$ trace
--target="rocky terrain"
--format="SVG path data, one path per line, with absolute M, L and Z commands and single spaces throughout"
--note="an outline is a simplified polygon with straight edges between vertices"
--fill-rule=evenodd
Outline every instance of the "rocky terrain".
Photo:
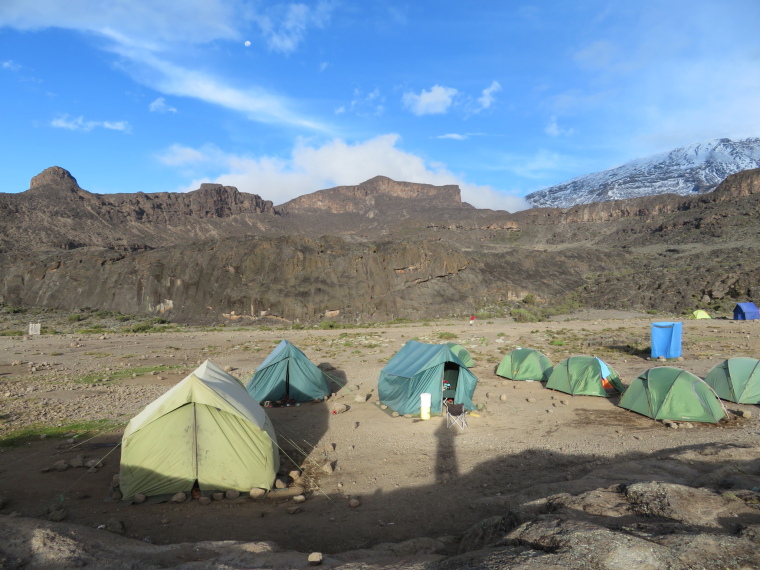
M 529 194 L 526 198 L 534 207 L 565 207 L 602 201 L 617 200 L 663 194 L 693 195 L 712 191 L 727 177 L 738 172 L 760 167 L 760 139 L 754 138 L 735 141 L 726 138 L 691 145 L 649 157 L 638 159 L 608 170 L 578 177 L 567 182 Z
M 660 423 L 616 407 L 616 398 L 575 397 L 543 388 L 540 383 L 514 382 L 497 377 L 493 370 L 505 352 L 517 346 L 537 347 L 556 363 L 572 354 L 595 354 L 612 366 L 626 383 L 656 363 L 646 360 L 650 321 L 677 317 L 618 311 L 581 311 L 540 323 L 519 323 L 509 319 L 477 320 L 473 327 L 464 319 L 326 330 L 294 328 L 285 324 L 216 330 L 163 324 L 164 332 L 126 332 L 117 316 L 95 311 L 76 313 L 31 310 L 0 315 L 5 331 L 37 319 L 60 334 L 0 337 L 0 568 L 303 568 L 313 564 L 342 569 L 599 568 L 715 569 L 759 567 L 760 467 L 757 406 L 726 403 L 730 417 L 720 424 Z M 335 395 L 323 404 L 268 409 L 283 450 L 283 474 L 295 469 L 305 499 L 221 497 L 206 504 L 195 498 L 176 503 L 123 504 L 113 498 L 114 475 L 118 472 L 120 432 L 128 419 L 209 357 L 244 382 L 282 338 L 287 338 L 331 375 Z M 377 378 L 384 363 L 411 337 L 426 342 L 457 341 L 472 353 L 479 382 L 473 400 L 482 408 L 468 418 L 467 429 L 447 428 L 443 418 L 393 417 L 377 401 Z M 726 357 L 758 354 L 757 321 L 684 321 L 683 360 L 672 363 L 701 376 Z
M 687 198 L 670 195 L 589 204 L 566 209 L 535 209 L 514 213 L 479 210 L 461 202 L 458 188 L 406 183 L 379 177 L 355 186 L 320 191 L 280 206 L 229 187 L 206 184 L 187 194 L 96 195 L 83 190 L 66 170 L 54 167 L 33 178 L 30 190 L 16 194 L 0 194 L 0 300 L 6 307 L 48 307 L 75 311 L 86 308 L 160 317 L 176 322 L 216 324 L 255 320 L 271 314 L 294 323 L 310 324 L 324 320 L 339 324 L 410 318 L 454 317 L 476 313 L 484 317 L 514 315 L 533 321 L 575 307 L 653 310 L 689 313 L 695 309 L 729 310 L 735 302 L 755 299 L 760 267 L 758 252 L 758 169 L 732 175 L 713 192 Z

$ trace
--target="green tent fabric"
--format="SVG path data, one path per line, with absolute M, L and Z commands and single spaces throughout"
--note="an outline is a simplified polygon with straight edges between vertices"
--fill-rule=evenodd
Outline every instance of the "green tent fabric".
M 441 413 L 444 394 L 444 381 L 449 387 L 445 395 L 468 409 L 474 409 L 472 398 L 478 380 L 459 358 L 446 344 L 428 344 L 410 340 L 390 359 L 380 374 L 378 384 L 378 395 L 381 402 L 400 414 L 420 413 L 420 393 L 431 393 L 431 413 Z
M 474 361 L 471 355 L 467 349 L 460 345 L 455 343 L 447 343 L 447 344 L 454 354 L 464 363 L 467 368 L 471 368 L 474 367 Z
M 657 420 L 667 420 L 716 423 L 727 414 L 719 399 L 707 383 L 691 373 L 678 368 L 665 366 L 649 369 L 640 375 L 632 382 L 619 402 L 619 406 Z
M 518 348 L 507 353 L 501 361 L 496 371 L 496 375 L 513 380 L 526 381 L 547 381 L 552 371 L 553 366 L 550 360 L 542 353 L 536 350 L 528 348 Z
M 691 314 L 690 318 L 693 319 L 711 319 L 710 315 L 705 311 L 703 310 L 696 310 Z
M 246 492 L 255 487 L 270 489 L 279 468 L 279 455 L 274 428 L 264 409 L 251 398 L 239 382 L 210 361 L 206 361 L 186 378 L 148 405 L 128 423 L 123 435 L 120 470 L 120 488 L 124 499 L 131 499 L 137 494 L 159 496 L 191 491 L 196 480 L 202 492 L 234 490 Z
M 608 390 L 623 393 L 626 389 L 620 380 L 618 374 L 608 365 L 598 358 L 589 356 L 572 356 L 554 367 L 548 379 L 545 387 L 574 395 L 588 395 L 608 397 Z
M 247 384 L 246 388 L 251 397 L 258 402 L 280 401 L 305 402 L 324 399 L 330 395 L 330 389 L 323 372 L 308 359 L 303 352 L 286 340 L 282 340 L 278 346 L 272 351 L 257 369 Z
M 712 387 L 716 394 L 722 399 L 737 403 L 752 404 L 760 404 L 760 360 L 747 357 L 736 357 L 724 361 L 713 368 L 705 378 L 705 382 Z

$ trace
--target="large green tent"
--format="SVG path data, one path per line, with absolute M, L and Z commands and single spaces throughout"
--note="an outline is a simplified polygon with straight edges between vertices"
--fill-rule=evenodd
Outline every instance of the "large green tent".
M 691 373 L 678 368 L 665 366 L 650 369 L 641 374 L 632 382 L 619 402 L 619 406 L 657 420 L 668 420 L 716 423 L 727 414 L 718 397 L 707 383 Z
M 450 399 L 468 409 L 474 409 L 472 398 L 478 380 L 455 353 L 445 344 L 428 344 L 410 340 L 391 358 L 381 372 L 378 383 L 378 395 L 381 402 L 400 414 L 418 413 L 420 409 L 420 393 L 431 393 L 431 413 L 441 413 L 443 398 Z
M 447 343 L 447 344 L 454 354 L 464 363 L 466 367 L 470 368 L 474 367 L 474 361 L 471 355 L 468 350 L 459 344 L 453 343 Z
M 542 353 L 534 349 L 526 348 L 517 348 L 505 354 L 496 371 L 496 375 L 513 380 L 528 381 L 544 381 L 548 380 L 553 366 L 550 360 Z
M 305 402 L 324 399 L 330 395 L 330 389 L 323 372 L 308 359 L 303 352 L 286 340 L 282 340 L 279 344 L 267 357 L 257 369 L 247 384 L 246 388 L 251 397 L 258 402 L 274 401 L 289 402 Z
M 618 374 L 608 365 L 598 358 L 590 356 L 572 356 L 554 367 L 547 381 L 546 388 L 553 389 L 573 395 L 589 395 L 607 397 L 609 391 L 616 391 L 622 394 L 626 389 L 620 380 Z
M 270 489 L 279 468 L 279 455 L 274 429 L 264 409 L 250 397 L 239 381 L 208 360 L 186 378 L 148 405 L 128 423 L 123 435 L 120 470 L 120 488 L 125 500 L 138 494 L 157 496 L 191 491 L 196 481 L 201 492 L 236 490 L 248 493 L 253 487 Z
M 747 357 L 736 357 L 724 361 L 713 368 L 705 378 L 705 382 L 712 387 L 716 394 L 722 399 L 737 403 L 754 404 L 760 403 L 760 360 Z

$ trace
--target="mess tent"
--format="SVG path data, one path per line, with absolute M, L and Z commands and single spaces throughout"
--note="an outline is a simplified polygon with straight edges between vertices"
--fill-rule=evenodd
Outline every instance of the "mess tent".
M 378 384 L 378 395 L 380 402 L 400 414 L 420 413 L 420 394 L 431 393 L 431 413 L 441 413 L 444 399 L 454 404 L 461 404 L 467 409 L 475 409 L 472 400 L 478 379 L 446 344 L 429 344 L 410 340 L 390 359 L 380 373 Z
M 682 421 L 716 423 L 728 414 L 716 394 L 706 382 L 687 371 L 674 367 L 665 366 L 649 369 L 634 379 L 619 402 L 619 407 L 633 411 L 656 420 Z
M 539 351 L 528 348 L 518 348 L 509 352 L 504 356 L 496 370 L 497 375 L 508 379 L 520 381 L 547 381 L 552 371 L 553 366 L 549 358 Z
M 554 367 L 544 387 L 575 395 L 586 395 L 608 397 L 616 392 L 623 393 L 626 389 L 615 370 L 602 360 L 591 356 L 580 355 L 568 358 Z
M 760 404 L 760 360 L 748 357 L 734 357 L 720 363 L 710 370 L 704 380 L 715 392 L 719 398 L 736 403 L 749 404 Z
M 737 304 L 734 309 L 733 314 L 734 320 L 753 320 L 760 319 L 760 311 L 756 305 L 752 302 L 746 302 Z
M 172 495 L 179 492 L 190 492 L 196 486 L 204 494 L 220 491 L 235 490 L 248 493 L 252 488 L 271 489 L 279 467 L 279 454 L 274 427 L 264 409 L 250 397 L 238 380 L 208 360 L 164 394 L 149 404 L 129 422 L 123 434 L 120 469 L 120 487 L 124 500 L 130 500 L 139 493 L 148 497 Z
M 282 340 L 279 344 L 267 357 L 257 369 L 247 384 L 246 388 L 251 397 L 258 402 L 278 402 L 284 404 L 316 401 L 320 401 L 330 396 L 330 388 L 323 372 L 307 358 L 303 352 L 286 340 Z

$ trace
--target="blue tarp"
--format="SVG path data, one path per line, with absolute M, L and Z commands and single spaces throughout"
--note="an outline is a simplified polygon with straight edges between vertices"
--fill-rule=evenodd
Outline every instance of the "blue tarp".
M 662 356 L 669 359 L 678 357 L 682 355 L 682 322 L 658 322 L 656 323 L 651 323 L 651 358 L 658 358 Z
M 756 305 L 752 302 L 746 302 L 744 303 L 738 303 L 734 309 L 734 320 L 751 320 L 760 319 L 760 311 Z

